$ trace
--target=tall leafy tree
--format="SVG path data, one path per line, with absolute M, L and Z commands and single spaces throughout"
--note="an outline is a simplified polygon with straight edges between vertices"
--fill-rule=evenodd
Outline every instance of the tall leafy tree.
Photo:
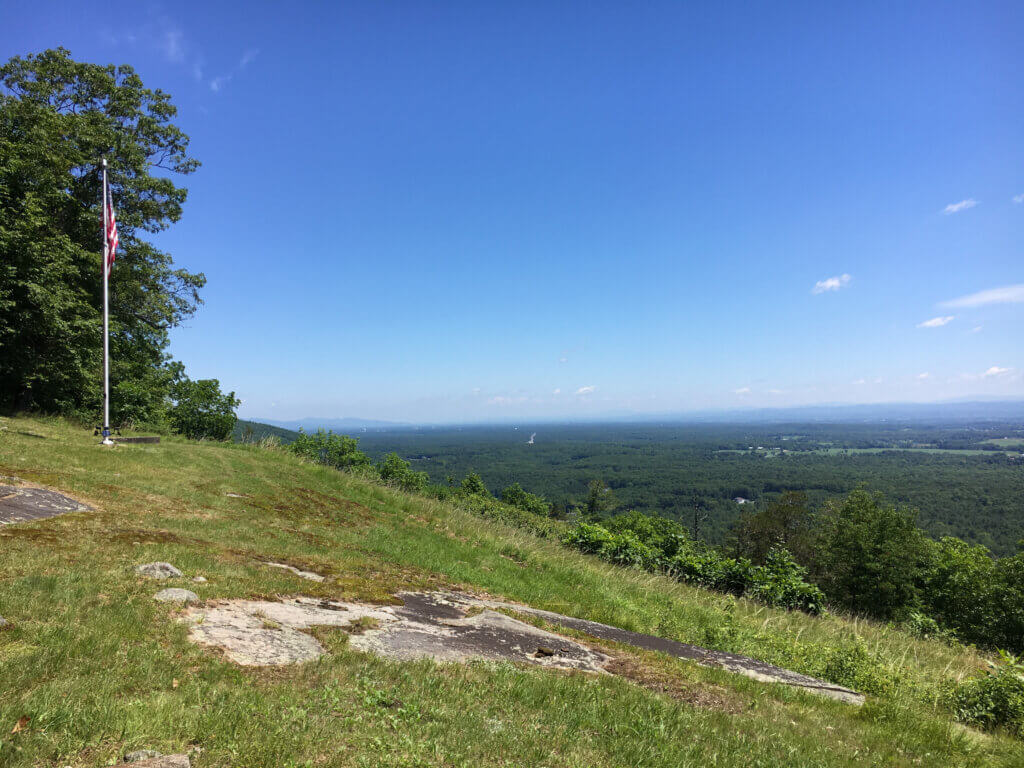
M 9 60 L 0 70 L 0 408 L 96 415 L 101 403 L 101 183 L 97 169 L 100 158 L 106 155 L 121 242 L 111 277 L 112 414 L 115 422 L 161 420 L 175 373 L 167 364 L 168 331 L 196 310 L 205 276 L 175 267 L 171 257 L 144 238 L 179 220 L 187 193 L 173 178 L 192 173 L 199 165 L 188 153 L 189 138 L 173 123 L 177 111 L 166 92 L 146 88 L 132 67 L 75 62 L 67 50 L 60 48 Z

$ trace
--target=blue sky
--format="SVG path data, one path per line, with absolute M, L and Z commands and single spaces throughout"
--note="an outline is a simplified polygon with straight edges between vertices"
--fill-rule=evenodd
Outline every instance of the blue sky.
M 132 63 L 148 85 L 171 92 L 202 168 L 186 181 L 191 193 L 181 222 L 159 239 L 179 263 L 209 276 L 203 309 L 173 336 L 172 351 L 196 377 L 216 377 L 241 396 L 246 417 L 351 416 L 429 422 L 568 417 L 834 402 L 927 401 L 970 396 L 1024 396 L 1024 97 L 1024 6 L 1019 3 L 539 3 L 17 3 L 3 0 L 0 42 L 2 58 L 62 44 L 83 61 Z

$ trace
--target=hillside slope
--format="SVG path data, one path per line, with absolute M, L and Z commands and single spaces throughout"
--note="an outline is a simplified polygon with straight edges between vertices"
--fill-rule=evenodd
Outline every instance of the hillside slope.
M 983 661 L 977 654 L 869 624 L 783 613 L 594 560 L 448 505 L 412 496 L 252 445 L 194 443 L 172 438 L 158 444 L 101 449 L 89 432 L 56 420 L 0 419 L 0 474 L 59 490 L 91 506 L 93 510 L 0 529 L 0 613 L 10 624 L 0 631 L 0 766 L 107 766 L 134 748 L 194 753 L 193 766 L 655 766 L 1022 765 L 1024 749 L 1019 741 L 963 730 L 935 703 L 944 681 L 975 671 Z M 165 585 L 138 577 L 134 565 L 164 560 L 207 582 L 178 581 L 205 601 L 304 595 L 334 600 L 389 603 L 400 590 L 453 588 L 759 658 L 866 690 L 870 699 L 860 708 L 646 652 L 606 646 L 628 672 L 622 677 L 494 663 L 390 662 L 353 649 L 343 629 L 312 629 L 329 653 L 309 664 L 272 668 L 240 668 L 218 652 L 189 643 L 178 609 L 151 599 Z M 263 563 L 287 563 L 329 577 L 317 583 Z

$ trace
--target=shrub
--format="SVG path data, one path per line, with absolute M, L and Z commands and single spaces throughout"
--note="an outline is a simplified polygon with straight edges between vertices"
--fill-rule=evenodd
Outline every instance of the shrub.
M 504 489 L 501 494 L 501 500 L 505 503 L 539 516 L 548 516 L 551 511 L 551 504 L 542 497 L 525 491 L 518 482 Z
M 979 676 L 965 680 L 947 691 L 945 699 L 958 720 L 990 730 L 1002 727 L 1017 737 L 1024 737 L 1024 665 L 1019 658 L 1001 651 L 1002 663 L 989 663 L 989 668 Z
M 631 531 L 624 531 L 620 533 L 610 534 L 610 538 L 604 545 L 598 554 L 604 559 L 618 565 L 642 568 L 653 570 L 659 565 L 660 558 L 655 550 L 642 542 Z
M 314 434 L 308 434 L 300 429 L 298 437 L 287 446 L 288 450 L 297 455 L 312 461 L 339 469 L 370 466 L 370 458 L 357 449 L 358 439 L 320 429 Z
M 408 492 L 420 492 L 425 489 L 429 481 L 427 473 L 413 471 L 409 462 L 403 459 L 393 452 L 386 455 L 377 465 L 377 470 L 382 480 L 389 484 L 394 485 Z
M 751 575 L 751 583 L 747 590 L 747 595 L 753 599 L 768 605 L 790 609 L 798 609 L 814 615 L 822 613 L 825 596 L 819 588 L 805 580 L 806 570 L 796 562 L 789 552 L 781 548 L 771 549 L 767 555 L 765 565 L 756 567 Z
M 686 528 L 678 522 L 664 517 L 648 515 L 635 511 L 624 514 L 620 514 L 601 522 L 606 529 L 614 533 L 628 531 L 632 533 L 643 543 L 659 551 L 661 558 L 671 558 L 681 550 L 690 545 L 690 539 Z
M 172 403 L 168 411 L 168 419 L 173 429 L 191 439 L 200 439 L 225 440 L 229 439 L 237 421 L 235 410 L 240 403 L 234 392 L 222 393 L 217 379 L 193 380 L 183 376 L 172 384 L 170 392 Z
M 612 535 L 607 529 L 595 523 L 582 522 L 565 534 L 561 540 L 564 545 L 588 554 L 600 554 L 612 539 Z
M 470 472 L 463 480 L 460 486 L 460 491 L 467 495 L 474 496 L 491 497 L 490 493 L 483 482 L 478 473 Z

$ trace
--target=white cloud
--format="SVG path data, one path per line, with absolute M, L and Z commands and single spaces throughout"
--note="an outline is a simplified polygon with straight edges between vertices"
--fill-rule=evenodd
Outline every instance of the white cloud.
M 596 385 L 585 385 L 587 386 L 582 386 L 576 390 L 575 395 L 583 395 L 590 394 L 596 391 Z
M 225 85 L 230 82 L 234 75 L 224 75 L 213 78 L 210 82 L 210 89 L 215 92 L 219 92 Z
M 733 390 L 734 394 L 739 395 L 745 395 L 751 393 L 751 388 L 748 386 Z
M 934 328 L 944 326 L 953 320 L 955 316 L 940 316 L 917 324 L 916 328 Z
M 1015 195 L 1012 199 L 1015 204 L 1019 204 L 1024 203 L 1024 194 L 1018 194 L 1020 195 Z
M 992 304 L 1007 303 L 1017 303 L 1024 302 L 1024 283 L 1003 286 L 974 293 L 944 302 L 940 305 L 946 307 L 974 307 Z
M 855 385 L 859 386 L 861 385 L 865 385 L 867 382 L 865 378 L 861 378 L 856 380 L 852 381 L 852 384 Z
M 243 54 L 239 62 L 239 68 L 244 68 L 254 60 L 259 53 L 259 49 L 248 49 Z
M 954 214 L 974 207 L 978 204 L 978 201 L 971 199 L 966 199 L 959 202 L 949 204 L 943 209 L 943 213 L 946 215 Z
M 767 394 L 776 395 L 780 395 L 785 394 L 785 390 L 784 390 L 774 388 L 766 390 Z
M 996 366 L 992 366 L 983 373 L 982 376 L 987 378 L 990 377 L 999 376 L 1010 372 L 1013 368 L 1004 368 Z
M 559 388 L 555 388 L 552 394 L 556 396 L 561 394 L 561 389 Z
M 183 41 L 183 32 L 178 28 L 173 26 L 165 29 L 159 42 L 159 46 L 166 58 L 173 63 L 182 63 L 185 58 L 185 53 Z
M 982 325 L 978 325 L 973 328 L 971 332 L 973 333 L 977 333 L 982 331 L 983 327 Z
M 817 282 L 812 290 L 812 294 L 820 294 L 829 291 L 837 291 L 849 283 L 852 279 L 849 274 L 844 274 L 828 278 Z
M 930 378 L 930 373 L 926 372 L 925 372 L 918 374 L 916 378 L 921 381 L 928 380 L 926 379 Z

